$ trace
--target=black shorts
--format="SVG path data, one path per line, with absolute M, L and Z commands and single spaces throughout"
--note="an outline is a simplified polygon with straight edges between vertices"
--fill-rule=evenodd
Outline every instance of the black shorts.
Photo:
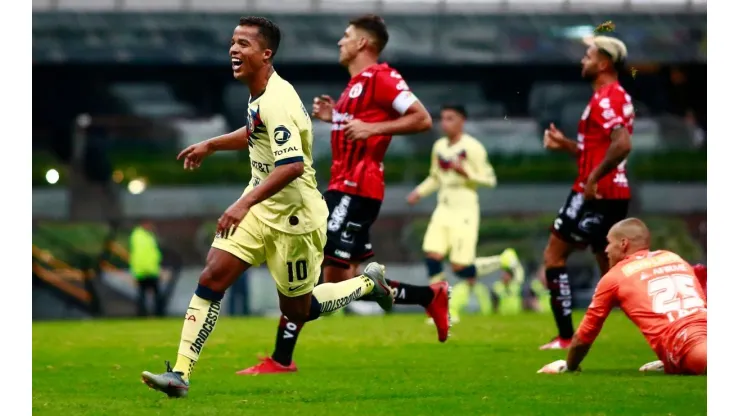
M 551 228 L 552 232 L 565 241 L 581 248 L 591 246 L 593 252 L 603 252 L 607 244 L 606 236 L 613 225 L 627 217 L 629 203 L 629 199 L 603 199 L 586 201 L 581 193 L 572 191 L 561 208 Z
M 329 211 L 327 227 L 327 241 L 324 251 L 326 259 L 340 265 L 356 264 L 372 257 L 374 254 L 370 240 L 370 228 L 377 218 L 381 207 L 382 201 L 344 193 L 337 191 L 329 190 L 324 195 Z

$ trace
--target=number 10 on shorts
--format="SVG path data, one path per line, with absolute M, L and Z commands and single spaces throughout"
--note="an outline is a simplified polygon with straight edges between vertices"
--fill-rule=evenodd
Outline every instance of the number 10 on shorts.
M 289 283 L 293 283 L 295 281 L 304 281 L 308 277 L 307 268 L 307 260 L 299 260 L 295 262 L 287 262 L 288 280 Z

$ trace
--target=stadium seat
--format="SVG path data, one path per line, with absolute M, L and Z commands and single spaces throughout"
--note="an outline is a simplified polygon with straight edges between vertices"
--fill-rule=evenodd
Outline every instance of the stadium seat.
M 568 101 L 562 104 L 558 119 L 552 120 L 556 125 L 567 137 L 575 139 L 577 136 L 578 125 L 589 101 Z M 549 125 L 546 120 L 542 120 L 545 125 Z
M 134 115 L 157 118 L 162 117 L 185 117 L 194 115 L 195 111 L 191 106 L 178 101 L 170 87 L 162 83 L 117 83 L 110 87 L 110 94 L 115 97 L 128 106 Z
M 486 100 L 484 96 L 482 86 L 476 83 L 419 83 L 411 86 L 416 96 L 424 103 L 427 108 L 433 115 L 437 115 L 441 106 L 445 104 L 464 104 L 470 107 L 486 105 Z
M 540 153 L 544 151 L 540 139 L 542 134 L 535 120 L 527 118 L 513 119 L 492 118 L 481 120 L 471 120 L 465 125 L 469 133 L 479 139 L 491 154 L 502 153 Z
M 642 117 L 636 118 L 633 126 L 632 145 L 633 151 L 639 151 L 643 150 L 654 151 L 663 146 L 661 142 L 659 125 L 657 121 L 653 119 Z

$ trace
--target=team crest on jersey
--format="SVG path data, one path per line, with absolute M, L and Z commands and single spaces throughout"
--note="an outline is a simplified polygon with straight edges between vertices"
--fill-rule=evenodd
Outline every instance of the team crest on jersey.
M 274 139 L 277 144 L 281 146 L 288 142 L 291 136 L 290 132 L 285 126 L 281 125 L 276 127 L 274 131 Z
M 348 94 L 350 98 L 356 98 L 360 96 L 362 92 L 363 88 L 362 84 L 361 83 L 357 83 L 353 85 Z

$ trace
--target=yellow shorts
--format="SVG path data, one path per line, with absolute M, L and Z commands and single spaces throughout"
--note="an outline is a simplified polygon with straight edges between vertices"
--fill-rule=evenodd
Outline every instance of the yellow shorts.
M 323 250 L 326 243 L 326 225 L 306 234 L 290 234 L 279 231 L 268 226 L 253 214 L 249 212 L 232 236 L 225 238 L 215 238 L 212 247 L 228 252 L 255 267 L 265 262 L 281 294 L 290 297 L 295 297 L 310 293 L 318 282 L 324 255 Z
M 480 215 L 478 210 L 467 212 L 458 211 L 453 213 L 446 210 L 436 209 L 432 215 L 423 240 L 423 252 L 428 253 L 435 253 L 443 255 L 449 255 L 449 261 L 454 264 L 463 265 L 472 265 L 476 257 L 476 250 L 478 239 Z

